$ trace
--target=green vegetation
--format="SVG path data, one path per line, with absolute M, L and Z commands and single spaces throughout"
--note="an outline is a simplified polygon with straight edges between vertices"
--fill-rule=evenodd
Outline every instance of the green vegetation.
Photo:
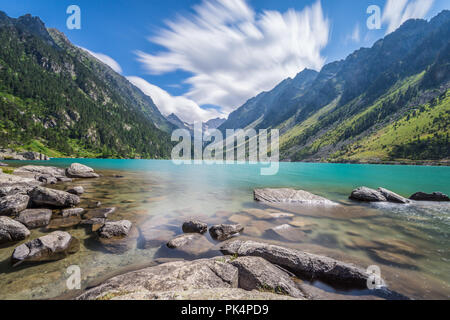
M 156 108 L 150 98 L 146 97 L 126 80 L 102 64 L 68 42 L 57 44 L 49 34 L 40 20 L 29 16 L 13 19 L 0 14 L 0 147 L 41 152 L 51 157 L 74 156 L 78 157 L 129 158 L 141 157 L 146 158 L 168 158 L 172 145 L 169 135 L 155 126 L 170 128 Z M 124 88 L 118 87 L 118 83 L 125 83 Z M 52 35 L 61 35 L 53 30 Z

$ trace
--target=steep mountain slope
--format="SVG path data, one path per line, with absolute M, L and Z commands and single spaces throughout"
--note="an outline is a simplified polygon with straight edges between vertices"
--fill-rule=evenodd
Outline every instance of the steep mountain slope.
M 16 19 L 10 18 L 0 11 L 0 146 L 29 149 L 46 153 L 53 156 L 128 157 L 160 158 L 169 156 L 171 147 L 170 137 L 167 132 L 173 127 L 160 113 L 152 101 L 120 75 L 82 50 L 72 45 L 62 34 L 55 30 L 48 31 L 43 23 L 39 18 L 28 15 Z
M 319 74 L 296 94 L 292 92 L 286 93 L 278 89 L 286 80 L 271 92 L 263 94 L 249 101 L 257 101 L 252 107 L 253 113 L 261 116 L 256 123 L 251 115 L 246 123 L 242 118 L 236 122 L 232 116 L 221 128 L 249 123 L 256 128 L 279 128 L 281 135 L 281 157 L 286 160 L 303 161 L 382 161 L 398 159 L 423 159 L 425 154 L 430 159 L 448 159 L 448 153 L 439 152 L 440 148 L 432 148 L 425 153 L 417 148 L 406 148 L 412 140 L 395 138 L 385 152 L 364 152 L 358 147 L 360 141 L 376 134 L 408 115 L 410 126 L 418 126 L 421 136 L 429 134 L 428 143 L 441 145 L 443 136 L 447 136 L 449 129 L 448 124 L 432 128 L 419 119 L 419 113 L 413 111 L 427 109 L 434 99 L 444 97 L 449 87 L 449 71 L 450 11 L 444 11 L 429 22 L 422 20 L 409 20 L 393 33 L 375 43 L 371 49 L 363 48 L 353 53 L 344 60 L 325 65 Z M 266 113 L 267 98 L 278 94 L 277 100 L 285 103 L 272 106 L 273 113 Z M 245 111 L 248 107 L 248 103 L 236 111 L 234 115 L 245 115 Z M 441 103 L 438 109 L 445 114 L 448 109 L 448 103 Z M 398 150 L 411 150 L 404 153 Z

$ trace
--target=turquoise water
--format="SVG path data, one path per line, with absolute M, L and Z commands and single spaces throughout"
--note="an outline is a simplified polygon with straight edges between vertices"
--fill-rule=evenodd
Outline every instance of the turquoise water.
M 362 266 L 379 265 L 390 288 L 415 299 L 450 298 L 450 205 L 442 203 L 419 203 L 411 205 L 381 204 L 360 204 L 348 200 L 348 196 L 355 187 L 364 186 L 375 188 L 384 187 L 407 197 L 418 191 L 430 192 L 439 191 L 450 195 L 450 167 L 438 167 L 296 163 L 280 163 L 279 173 L 274 176 L 260 176 L 260 165 L 175 165 L 170 161 L 138 160 L 55 159 L 48 162 L 33 162 L 29 164 L 66 167 L 75 161 L 90 166 L 103 175 L 100 179 L 78 181 L 56 187 L 64 189 L 72 185 L 82 185 L 86 190 L 81 206 L 86 207 L 91 201 L 101 201 L 104 207 L 116 206 L 118 210 L 112 219 L 130 219 L 140 232 L 153 229 L 168 230 L 175 235 L 181 233 L 181 223 L 188 218 L 200 218 L 209 224 L 238 222 L 246 226 L 241 238 L 267 241 L 302 250 L 330 256 Z M 7 262 L 15 246 L 0 249 L 0 298 L 49 298 L 67 294 L 65 268 L 74 263 L 82 268 L 84 287 L 112 273 L 161 258 L 181 257 L 179 253 L 160 247 L 144 248 L 134 243 L 124 252 L 107 252 L 97 244 L 91 232 L 76 227 L 67 230 L 82 241 L 81 251 L 65 260 L 13 270 Z M 253 190 L 257 187 L 288 187 L 302 189 L 328 198 L 340 204 L 333 207 L 269 207 L 253 201 Z M 303 237 L 294 241 L 272 237 L 266 230 L 282 224 L 289 224 L 300 229 Z M 257 210 L 268 212 L 288 212 L 294 214 L 293 218 L 268 221 L 257 218 L 252 214 Z M 200 249 L 186 258 L 221 255 L 217 250 L 218 244 L 208 239 L 214 246 Z M 42 235 L 47 230 L 33 230 L 32 238 Z M 9 161 L 10 166 L 24 165 L 29 163 Z

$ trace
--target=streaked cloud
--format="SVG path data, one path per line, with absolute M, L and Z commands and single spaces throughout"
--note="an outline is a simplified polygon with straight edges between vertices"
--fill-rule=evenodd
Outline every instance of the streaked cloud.
M 85 48 L 81 47 L 79 47 L 90 54 L 102 62 L 110 67 L 116 72 L 121 74 L 122 73 L 122 69 L 119 63 L 109 56 L 102 53 L 93 52 Z
M 166 21 L 166 27 L 160 30 L 148 40 L 163 47 L 163 51 L 156 53 L 137 52 L 138 58 L 150 74 L 162 74 L 181 70 L 193 74 L 183 81 L 191 86 L 185 97 L 197 106 L 207 104 L 221 106 L 224 113 L 228 113 L 262 91 L 270 90 L 278 83 L 288 77 L 293 77 L 305 67 L 320 70 L 326 60 L 321 55 L 321 50 L 328 44 L 330 25 L 328 20 L 324 15 L 320 1 L 299 11 L 289 10 L 283 13 L 276 11 L 264 11 L 257 14 L 245 0 L 210 0 L 193 7 L 193 14 L 186 16 L 180 16 L 171 21 Z
M 387 24 L 387 30 L 386 34 L 390 33 L 394 31 L 403 23 L 409 19 L 416 18 L 424 18 L 433 5 L 434 0 L 388 0 L 383 11 L 382 22 Z
M 144 93 L 152 98 L 156 105 L 163 115 L 167 116 L 172 113 L 174 113 L 182 120 L 189 123 L 193 123 L 195 121 L 206 121 L 218 117 L 224 117 L 224 114 L 216 110 L 212 109 L 204 110 L 195 102 L 183 96 L 173 96 L 161 88 L 150 83 L 142 78 L 134 76 L 130 76 L 126 78 Z

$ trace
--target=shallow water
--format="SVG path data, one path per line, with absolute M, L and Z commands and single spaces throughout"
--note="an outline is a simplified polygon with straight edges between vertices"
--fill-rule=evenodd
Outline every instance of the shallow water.
M 277 176 L 261 176 L 259 165 L 190 165 L 176 166 L 170 161 L 130 160 L 57 159 L 41 164 L 65 167 L 76 161 L 90 166 L 103 175 L 101 179 L 75 181 L 69 184 L 59 184 L 56 188 L 64 189 L 73 185 L 82 185 L 86 190 L 80 206 L 85 208 L 99 200 L 103 207 L 117 207 L 117 211 L 110 218 L 114 220 L 129 219 L 138 228 L 122 247 L 106 247 L 98 242 L 90 230 L 83 228 L 69 228 L 65 230 L 81 240 L 81 251 L 63 260 L 41 264 L 12 268 L 9 259 L 14 249 L 19 243 L 0 249 L 0 299 L 33 299 L 50 298 L 73 294 L 66 286 L 66 268 L 72 265 L 80 265 L 83 289 L 111 275 L 151 264 L 155 259 L 212 257 L 220 255 L 218 244 L 208 237 L 207 244 L 201 244 L 189 253 L 170 250 L 164 246 L 144 249 L 138 240 L 138 232 L 147 229 L 158 229 L 181 234 L 181 223 L 188 218 L 198 218 L 210 224 L 217 223 L 238 222 L 246 226 L 241 238 L 261 240 L 332 257 L 357 264 L 365 268 L 371 265 L 378 265 L 389 288 L 414 299 L 450 298 L 450 241 L 450 205 L 442 203 L 417 203 L 409 205 L 383 204 L 360 204 L 347 200 L 351 190 L 362 185 L 375 188 L 382 186 L 407 197 L 417 191 L 450 193 L 450 167 L 436 167 L 326 164 L 281 163 Z M 340 205 L 328 207 L 289 206 L 271 207 L 254 202 L 252 192 L 255 187 L 292 187 L 306 190 L 331 199 Z M 276 238 L 265 230 L 283 224 L 290 224 L 297 227 L 301 235 L 294 242 Z M 291 212 L 295 217 L 273 220 L 264 220 L 255 218 L 265 212 Z M 367 293 L 340 289 L 317 285 L 318 288 L 352 298 Z M 31 240 L 48 232 L 43 229 L 32 231 Z M 8 162 L 13 166 L 28 164 L 23 162 Z

